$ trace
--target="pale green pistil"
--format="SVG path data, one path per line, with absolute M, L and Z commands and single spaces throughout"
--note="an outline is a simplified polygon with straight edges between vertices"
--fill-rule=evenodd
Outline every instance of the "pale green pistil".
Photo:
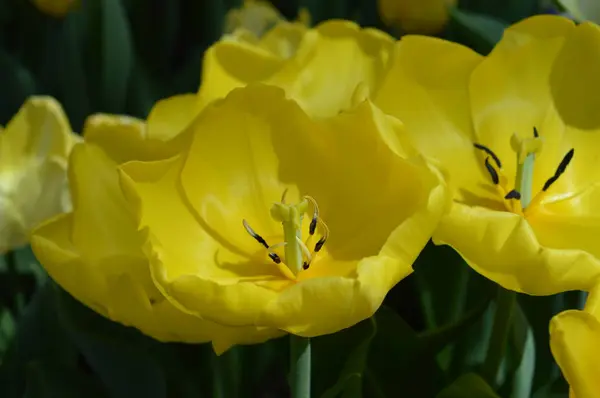
M 291 269 L 294 274 L 298 274 L 302 270 L 304 261 L 303 259 L 302 238 L 301 228 L 303 215 L 307 211 L 308 203 L 305 199 L 296 204 L 275 203 L 270 210 L 272 218 L 282 223 L 284 235 L 285 263 Z

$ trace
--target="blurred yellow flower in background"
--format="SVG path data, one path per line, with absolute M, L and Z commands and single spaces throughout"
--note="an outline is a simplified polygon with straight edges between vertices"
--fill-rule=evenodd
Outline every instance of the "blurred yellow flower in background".
M 33 0 L 34 5 L 42 12 L 54 17 L 62 17 L 66 15 L 72 9 L 80 4 L 80 0 Z
M 558 3 L 564 7 L 566 11 L 578 21 L 591 21 L 596 23 L 600 23 L 600 2 L 596 0 L 558 0 Z
M 393 66 L 374 101 L 382 110 L 401 119 L 419 150 L 425 155 L 438 160 L 448 171 L 454 198 L 452 210 L 442 220 L 433 238 L 436 243 L 451 245 L 478 272 L 511 290 L 537 295 L 546 295 L 571 290 L 587 290 L 596 283 L 600 274 L 600 219 L 597 214 L 600 190 L 600 125 L 598 118 L 600 83 L 597 72 L 600 68 L 600 28 L 587 22 L 577 27 L 570 19 L 554 16 L 536 16 L 518 23 L 506 30 L 504 36 L 489 56 L 483 57 L 460 45 L 428 37 L 406 36 L 397 44 Z
M 279 22 L 275 27 L 259 38 L 248 31 L 244 34 L 226 36 L 207 50 L 203 62 L 201 85 L 196 98 L 190 95 L 179 97 L 178 105 L 172 107 L 173 112 L 181 112 L 189 117 L 182 124 L 187 124 L 205 107 L 213 101 L 222 98 L 235 88 L 254 82 L 263 82 L 283 88 L 288 96 L 296 100 L 311 116 L 320 117 L 332 116 L 349 107 L 356 101 L 355 93 L 360 93 L 360 99 L 377 89 L 384 74 L 394 41 L 392 37 L 375 29 L 362 29 L 351 21 L 327 21 L 312 30 L 300 23 Z M 173 136 L 153 136 L 166 141 Z
M 0 129 L 0 253 L 25 245 L 29 240 L 29 231 L 40 222 L 56 214 L 70 209 L 70 202 L 66 177 L 67 160 L 72 146 L 79 137 L 73 133 L 61 106 L 51 97 L 33 97 L 26 101 L 17 114 L 13 117 L 4 130 Z
M 458 0 L 377 0 L 381 17 L 387 25 L 399 27 L 403 33 L 428 34 L 436 34 L 443 30 L 449 19 L 449 9 L 457 4 Z
M 600 380 L 597 375 L 600 368 L 600 358 L 598 354 L 600 350 L 600 286 L 596 286 L 590 293 L 583 311 L 575 310 L 564 311 L 553 317 L 550 324 L 550 344 L 552 352 L 565 378 L 571 387 L 570 398 L 600 398 Z
M 400 139 L 403 127 L 396 119 L 384 115 L 366 100 L 353 110 L 330 119 L 314 121 L 279 88 L 251 84 L 208 106 L 185 133 L 166 143 L 149 139 L 140 124 L 125 151 L 114 139 L 104 139 L 95 117 L 86 125 L 86 143 L 76 146 L 69 169 L 75 210 L 39 227 L 33 236 L 32 249 L 54 280 L 81 301 L 109 318 L 136 327 L 161 341 L 212 341 L 217 353 L 234 344 L 253 343 L 281 335 L 285 331 L 307 337 L 336 332 L 373 315 L 391 287 L 412 272 L 412 263 L 427 242 L 449 202 L 440 174 Z M 296 258 L 288 252 L 294 248 Z

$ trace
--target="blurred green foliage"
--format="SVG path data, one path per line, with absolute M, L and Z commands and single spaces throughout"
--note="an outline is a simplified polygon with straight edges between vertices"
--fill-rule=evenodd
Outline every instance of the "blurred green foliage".
M 74 300 L 48 279 L 28 248 L 7 255 L 0 264 L 0 396 L 5 398 L 132 397 L 158 398 L 175 397 L 287 397 L 288 347 L 286 337 L 260 345 L 235 348 L 216 358 L 209 345 L 163 344 L 146 337 L 135 330 L 108 321 Z M 122 113 L 144 118 L 156 100 L 178 93 L 198 90 L 203 51 L 221 36 L 226 11 L 242 2 L 231 0 L 89 0 L 60 20 L 42 14 L 28 0 L 0 0 L 0 123 L 5 124 L 30 94 L 51 94 L 63 104 L 75 131 L 80 131 L 87 116 L 96 112 Z M 394 288 L 375 317 L 334 335 L 313 339 L 313 397 L 394 397 L 483 398 L 499 396 L 477 375 L 487 348 L 494 305 L 494 284 L 474 273 L 452 249 L 428 245 L 417 261 L 414 274 Z M 503 363 L 499 394 L 504 397 L 566 397 L 567 387 L 551 355 L 548 342 L 548 321 L 559 311 L 581 305 L 581 294 L 570 293 L 551 297 L 519 297 L 519 307 L 512 324 L 508 352 Z M 537 0 L 463 0 L 451 14 L 451 21 L 442 37 L 465 44 L 484 54 L 489 52 L 508 24 L 545 10 Z M 314 23 L 333 18 L 346 18 L 393 33 L 378 17 L 376 0 L 281 0 L 273 2 L 287 18 L 294 19 L 300 7 L 308 7 Z

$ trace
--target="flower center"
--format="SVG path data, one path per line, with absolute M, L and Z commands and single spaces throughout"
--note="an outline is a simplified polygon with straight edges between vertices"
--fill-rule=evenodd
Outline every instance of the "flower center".
M 539 135 L 537 130 L 534 126 L 533 133 L 533 137 L 523 138 L 514 133 L 511 139 L 511 146 L 517 155 L 517 170 L 515 180 L 515 185 L 513 189 L 509 189 L 508 184 L 508 180 L 504 174 L 502 168 L 502 163 L 496 154 L 489 148 L 475 142 L 474 147 L 488 154 L 484 164 L 494 184 L 503 198 L 506 207 L 509 211 L 524 215 L 527 209 L 540 202 L 542 197 L 550 187 L 565 171 L 572 159 L 574 154 L 574 149 L 569 150 L 560 163 L 555 172 L 544 184 L 542 190 L 532 197 L 532 190 L 535 160 L 536 156 L 542 149 L 543 140 Z M 490 163 L 490 158 L 492 159 L 494 164 Z
M 281 202 L 274 203 L 270 210 L 271 217 L 282 224 L 283 232 L 283 241 L 277 243 L 273 245 L 269 245 L 264 238 L 255 232 L 244 219 L 243 224 L 247 232 L 259 243 L 267 249 L 267 253 L 270 259 L 276 264 L 282 263 L 282 259 L 274 250 L 279 247 L 283 246 L 285 255 L 283 262 L 295 276 L 302 271 L 306 270 L 310 267 L 311 263 L 317 254 L 323 247 L 329 235 L 329 230 L 327 226 L 319 216 L 319 209 L 315 200 L 309 196 L 304 196 L 300 202 L 293 204 L 289 204 L 285 203 L 286 190 L 283 194 Z M 304 214 L 308 213 L 309 203 L 313 208 L 312 216 L 308 231 L 308 237 L 304 242 L 302 239 L 302 223 Z M 312 251 L 308 248 L 311 240 L 319 228 L 323 233 L 313 247 Z

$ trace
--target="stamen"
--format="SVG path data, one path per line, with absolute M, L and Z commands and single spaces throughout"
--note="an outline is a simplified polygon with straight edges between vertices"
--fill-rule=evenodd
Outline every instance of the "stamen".
M 309 233 L 310 235 L 314 235 L 315 231 L 316 231 L 317 223 L 319 216 L 319 210 L 318 206 L 316 202 L 312 197 L 308 196 L 304 196 L 304 199 L 308 200 L 313 206 L 313 215 L 309 228 Z
M 243 223 L 244 227 L 250 236 L 252 237 L 262 245 L 269 250 L 269 246 L 267 242 L 258 234 L 253 230 L 245 219 L 244 218 Z
M 297 237 L 297 240 L 300 246 L 303 253 L 307 259 L 307 262 L 310 264 L 312 261 L 312 256 L 309 249 L 299 237 Z
M 497 155 L 490 149 L 487 147 L 483 145 L 476 143 L 474 143 L 475 148 L 479 149 L 485 152 L 490 156 L 492 157 L 498 168 L 502 168 L 501 162 Z
M 539 134 L 536 127 L 534 125 L 533 130 L 533 132 L 534 138 L 538 138 L 539 136 Z
M 277 254 L 273 252 L 269 252 L 268 255 L 273 261 L 277 264 L 281 263 L 281 259 L 280 258 Z
M 499 177 L 497 172 L 494 168 L 490 163 L 489 161 L 489 157 L 488 156 L 485 160 L 485 166 L 489 173 L 491 177 L 494 184 L 497 185 L 499 182 Z
M 314 251 L 315 253 L 319 252 L 322 248 L 326 241 L 326 237 L 321 237 L 317 243 L 315 244 Z
M 571 161 L 574 155 L 574 149 L 569 150 L 560 163 L 554 175 L 547 180 L 544 185 L 542 189 L 543 191 L 547 191 L 553 183 L 557 181 L 560 176 L 564 173 L 567 167 Z
M 281 199 L 281 203 L 285 204 L 286 194 L 287 196 L 288 189 L 286 188 L 283 193 Z
M 513 199 L 521 200 L 521 196 L 520 192 L 515 189 L 513 189 L 507 194 L 506 195 L 504 198 L 508 200 Z

